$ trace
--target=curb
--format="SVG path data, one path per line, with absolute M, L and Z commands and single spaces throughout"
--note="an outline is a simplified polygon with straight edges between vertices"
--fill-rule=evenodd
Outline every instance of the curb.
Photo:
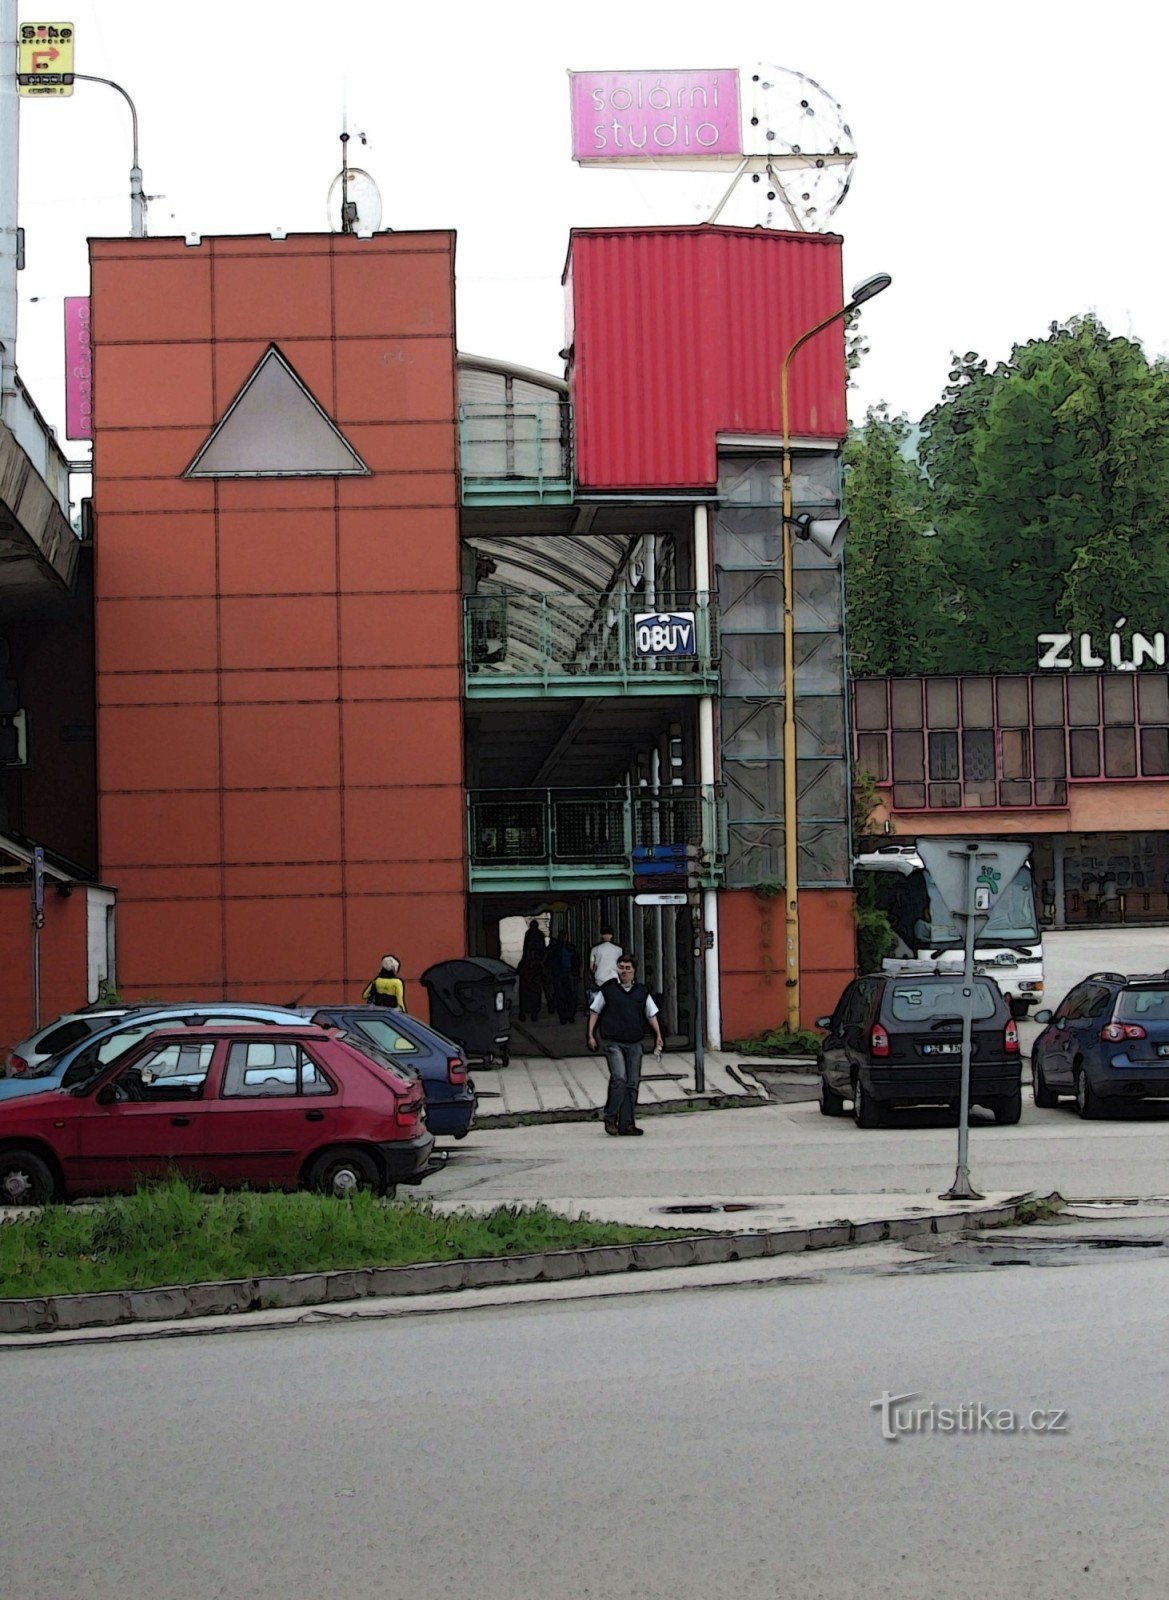
M 683 1099 L 652 1103 L 639 1102 L 637 1112 L 639 1120 L 650 1117 L 720 1109 L 741 1109 L 772 1104 L 766 1095 L 744 1093 L 740 1095 L 730 1094 L 695 1094 Z M 603 1108 L 590 1106 L 516 1112 L 484 1113 L 481 1108 L 473 1123 L 475 1130 L 570 1122 L 601 1121 Z
M 1020 1210 L 1035 1203 L 1034 1195 L 1021 1195 L 1000 1206 L 925 1217 L 836 1223 L 795 1230 L 707 1235 L 629 1245 L 614 1245 L 391 1267 L 375 1267 L 77 1295 L 0 1300 L 0 1335 L 38 1334 L 319 1305 L 368 1298 L 421 1295 L 456 1290 L 557 1282 L 623 1272 L 710 1265 L 843 1246 L 907 1240 L 924 1233 L 956 1234 L 973 1227 L 1000 1226 L 1018 1221 Z M 1062 1210 L 1065 1202 L 1056 1194 L 1041 1198 L 1051 1207 Z

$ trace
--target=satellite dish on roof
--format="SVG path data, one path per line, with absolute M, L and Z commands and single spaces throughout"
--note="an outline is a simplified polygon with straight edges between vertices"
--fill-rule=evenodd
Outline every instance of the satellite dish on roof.
M 372 175 L 363 169 L 348 166 L 347 156 L 349 136 L 347 132 L 341 134 L 343 162 L 341 171 L 330 185 L 327 203 L 330 231 L 368 236 L 378 231 L 382 222 L 382 201 L 379 188 Z

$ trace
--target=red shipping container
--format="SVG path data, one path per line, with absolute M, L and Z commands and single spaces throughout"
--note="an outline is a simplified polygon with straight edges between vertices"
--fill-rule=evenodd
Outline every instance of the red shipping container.
M 574 230 L 564 277 L 569 301 L 571 355 L 570 385 L 575 417 L 577 479 L 583 490 L 712 489 L 716 482 L 718 434 L 778 435 L 781 431 L 780 367 L 793 341 L 844 304 L 840 236 L 703 225 L 691 227 Z M 847 433 L 844 335 L 838 323 L 801 350 L 790 371 L 790 427 L 792 436 L 839 442 Z

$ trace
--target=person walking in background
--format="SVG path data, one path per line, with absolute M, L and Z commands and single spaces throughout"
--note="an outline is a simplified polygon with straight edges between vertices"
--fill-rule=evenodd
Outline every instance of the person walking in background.
M 622 954 L 622 948 L 615 943 L 612 927 L 607 927 L 602 930 L 600 942 L 591 949 L 589 965 L 591 981 L 596 990 L 601 989 L 605 983 L 617 977 L 617 963 Z
M 609 1084 L 604 1113 L 605 1134 L 639 1136 L 644 1132 L 636 1126 L 635 1115 L 640 1081 L 644 1038 L 647 1024 L 655 1039 L 655 1056 L 660 1059 L 665 1045 L 657 1019 L 658 1008 L 646 985 L 636 981 L 636 966 L 632 957 L 622 953 L 617 963 L 617 975 L 603 984 L 591 1001 L 588 1022 L 588 1048 L 594 1052 L 598 1049 L 598 1027 L 609 1070 Z
M 519 1021 L 537 1020 L 540 1013 L 543 986 L 544 964 L 535 954 L 524 952 L 518 967 L 518 999 Z
M 362 998 L 368 1004 L 406 1011 L 404 982 L 400 977 L 400 962 L 394 955 L 385 955 L 382 960 L 379 971 L 363 991 Z
M 546 940 L 538 922 L 534 919 L 530 921 L 524 937 L 522 953 L 524 957 L 532 956 L 542 964 L 546 953 Z
M 561 1024 L 569 1024 L 574 1021 L 576 1006 L 576 987 L 573 971 L 574 947 L 560 934 L 556 934 L 549 945 L 545 968 L 551 983 L 550 1009 L 554 1006 Z

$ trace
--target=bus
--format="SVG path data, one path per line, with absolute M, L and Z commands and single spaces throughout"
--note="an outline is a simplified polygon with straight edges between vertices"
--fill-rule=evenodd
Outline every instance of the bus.
M 870 902 L 887 913 L 897 942 L 891 955 L 882 962 L 888 972 L 920 971 L 922 963 L 933 963 L 942 970 L 959 970 L 964 962 L 964 933 L 962 924 L 942 901 L 915 847 L 898 843 L 856 857 L 853 870 L 858 888 L 864 883 L 870 891 Z M 1004 889 L 975 944 L 975 972 L 993 979 L 1005 994 L 1015 1019 L 1025 1018 L 1030 1007 L 1041 1004 L 1044 984 L 1043 953 L 1032 867 L 1029 859 L 1012 883 Z

